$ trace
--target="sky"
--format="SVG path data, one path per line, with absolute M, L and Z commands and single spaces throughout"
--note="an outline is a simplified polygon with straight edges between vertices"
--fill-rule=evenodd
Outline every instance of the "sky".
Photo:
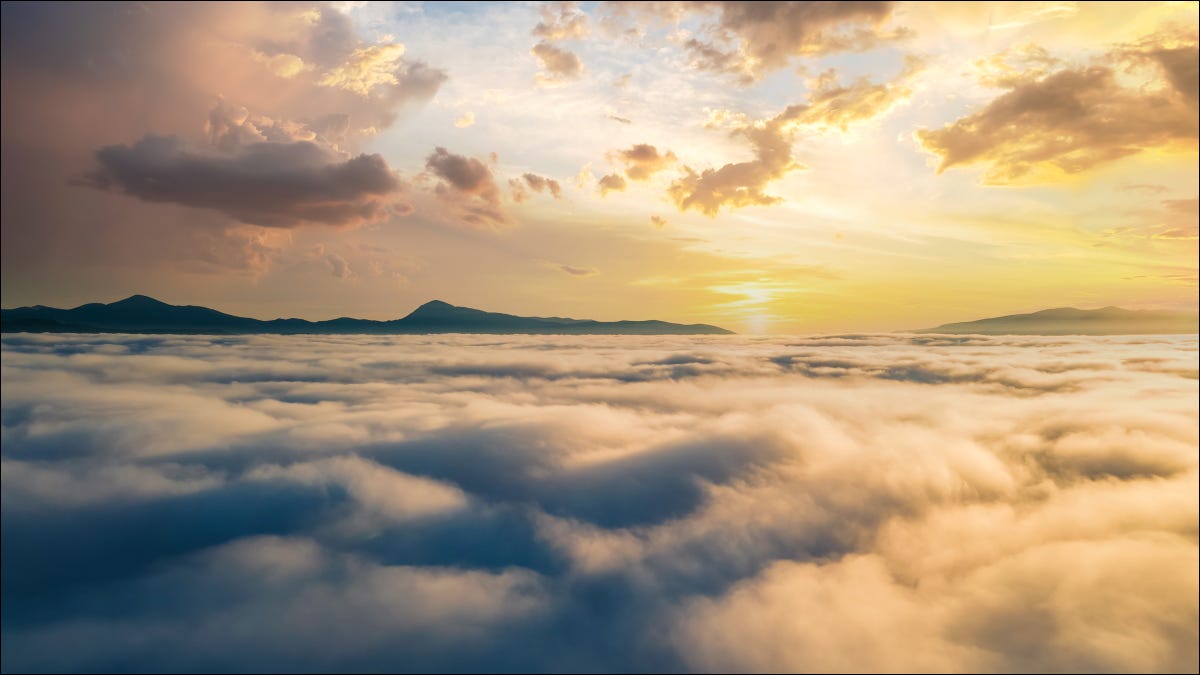
M 3 4 L 1 304 L 68 306 L 144 293 L 174 304 L 199 304 L 246 316 L 397 318 L 429 299 L 524 315 L 707 322 L 746 333 L 900 330 L 1060 306 L 1183 309 L 1197 304 L 1198 15 L 1196 2 L 798 3 L 298 3 Z

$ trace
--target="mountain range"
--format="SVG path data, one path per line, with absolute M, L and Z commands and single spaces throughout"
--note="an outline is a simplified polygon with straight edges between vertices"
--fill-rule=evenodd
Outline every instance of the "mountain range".
M 1098 309 L 1086 310 L 1068 307 L 1049 309 L 1027 314 L 1017 314 L 942 325 L 937 327 L 913 331 L 919 333 L 971 334 L 1086 335 L 1159 334 L 1193 334 L 1200 331 L 1200 316 L 1195 312 L 1183 312 L 1160 310 L 1131 310 L 1111 306 Z
M 0 332 L 107 332 L 140 333 L 253 334 L 417 334 L 440 333 L 539 334 L 731 334 L 727 329 L 705 324 L 685 325 L 653 320 L 608 322 L 555 317 L 524 317 L 455 306 L 438 300 L 427 302 L 403 318 L 381 321 L 344 317 L 320 322 L 293 318 L 262 320 L 232 315 L 205 307 L 172 305 L 144 295 L 135 295 L 113 303 L 91 303 L 70 309 L 57 309 L 40 305 L 0 310 Z

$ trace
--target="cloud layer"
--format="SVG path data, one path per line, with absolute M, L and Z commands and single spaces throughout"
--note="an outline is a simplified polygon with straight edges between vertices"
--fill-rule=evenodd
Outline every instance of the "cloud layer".
M 861 335 L 804 338 L 440 336 L 310 337 L 3 336 L 1 634 L 8 670 L 783 670 L 1197 670 L 1197 338 L 1075 338 Z

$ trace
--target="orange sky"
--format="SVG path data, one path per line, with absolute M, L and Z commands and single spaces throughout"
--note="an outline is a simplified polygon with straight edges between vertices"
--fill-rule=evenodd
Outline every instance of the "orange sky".
M 710 322 L 744 333 L 901 329 L 1058 306 L 1193 307 L 1197 304 L 1197 3 L 712 3 L 396 4 L 3 6 L 3 305 L 71 305 L 144 293 L 178 304 L 201 304 L 243 315 L 393 318 L 430 299 L 519 314 Z

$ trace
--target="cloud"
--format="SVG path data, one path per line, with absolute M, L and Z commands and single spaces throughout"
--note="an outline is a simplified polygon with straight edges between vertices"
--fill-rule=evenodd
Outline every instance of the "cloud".
M 806 337 L 672 336 L 240 336 L 3 335 L 0 620 L 7 669 L 81 671 L 132 663 L 156 670 L 412 670 L 795 671 L 1193 671 L 1197 666 L 1196 336 L 1059 337 L 874 334 Z
M 656 147 L 648 144 L 641 143 L 634 145 L 627 149 L 614 151 L 612 155 L 616 160 L 625 164 L 625 174 L 629 179 L 643 181 L 648 180 L 656 173 L 668 167 L 677 161 L 675 154 L 667 149 L 661 155 Z
M 705 16 L 717 14 L 713 22 L 704 26 L 699 37 L 688 38 L 683 45 L 690 55 L 694 68 L 732 75 L 741 85 L 749 85 L 771 72 L 787 67 L 792 57 L 817 57 L 833 53 L 866 51 L 904 35 L 903 30 L 887 30 L 885 26 L 893 9 L 892 2 L 751 2 L 699 2 L 680 4 L 679 11 Z
M 659 229 L 666 227 L 668 225 L 668 221 L 664 218 L 660 216 L 656 215 L 650 215 L 650 221 L 653 226 Z
M 466 223 L 473 226 L 494 227 L 510 224 L 511 220 L 500 200 L 500 192 L 490 168 L 479 159 L 454 154 L 438 146 L 426 159 L 426 169 L 441 180 L 434 189 L 435 194 L 454 207 L 456 216 Z
M 569 275 L 576 277 L 588 277 L 597 275 L 599 272 L 595 268 L 580 267 L 563 264 L 557 265 L 557 269 Z
M 598 186 L 602 196 L 610 192 L 620 192 L 625 190 L 627 186 L 627 181 L 619 174 L 613 173 L 601 177 L 598 182 Z
M 86 177 L 87 184 L 100 189 L 113 189 L 145 201 L 177 203 L 186 206 L 216 210 L 244 223 L 269 227 L 295 227 L 305 224 L 348 226 L 381 220 L 389 215 L 388 199 L 400 191 L 400 184 L 380 155 L 362 155 L 345 161 L 311 142 L 279 143 L 250 143 L 229 154 L 192 149 L 179 137 L 147 136 L 131 146 L 118 145 L 103 148 L 96 153 L 100 169 Z
M 985 81 L 1008 90 L 980 109 L 939 129 L 919 129 L 915 135 L 925 150 L 940 158 L 938 173 L 951 168 L 980 164 L 985 166 L 984 183 L 995 185 L 1052 181 L 1061 176 L 1081 173 L 1103 164 L 1153 148 L 1176 145 L 1194 147 L 1197 137 L 1196 69 L 1197 49 L 1194 35 L 1189 44 L 1167 48 L 1162 44 L 1176 44 L 1159 35 L 1109 53 L 1105 59 L 1089 65 L 1048 68 L 1008 72 L 1002 77 L 985 76 Z M 1161 86 L 1131 86 L 1122 82 L 1122 69 L 1148 69 Z
M 534 45 L 530 53 L 535 56 L 544 72 L 538 72 L 538 82 L 545 84 L 561 83 L 579 78 L 583 71 L 583 65 L 579 58 L 571 51 L 554 45 L 544 40 Z
M 913 94 L 908 83 L 923 67 L 920 59 L 909 57 L 898 77 L 890 83 L 876 85 L 863 77 L 848 85 L 841 85 L 834 70 L 827 71 L 811 81 L 807 102 L 790 106 L 773 118 L 752 122 L 744 115 L 724 110 L 712 112 L 706 127 L 729 127 L 732 135 L 742 137 L 750 143 L 755 158 L 749 161 L 725 164 L 719 168 L 697 171 L 689 166 L 684 166 L 684 175 L 671 183 L 667 193 L 681 211 L 693 208 L 711 217 L 716 215 L 722 207 L 731 208 L 772 205 L 781 202 L 781 198 L 764 192 L 767 185 L 802 167 L 792 156 L 791 145 L 800 129 L 847 129 L 850 125 L 874 119 L 886 114 Z
M 46 257 L 10 254 L 17 249 L 43 251 L 71 269 L 102 276 L 130 264 L 261 273 L 288 243 L 256 228 L 261 225 L 292 227 L 302 223 L 352 224 L 385 217 L 392 195 L 373 191 L 387 183 L 386 168 L 371 153 L 359 158 L 361 143 L 391 126 L 403 108 L 427 102 L 447 79 L 444 71 L 400 53 L 400 48 L 363 42 L 347 15 L 321 3 L 251 3 L 165 6 L 149 9 L 121 3 L 77 7 L 4 5 L 3 74 L 5 110 L 2 127 L 5 166 L 21 164 L 26 170 L 4 173 L 4 267 L 7 273 L 37 274 Z M 110 191 L 80 190 L 78 177 L 91 173 L 106 174 Z M 229 196 L 209 192 L 237 177 L 249 179 Z M 165 153 L 163 138 L 179 139 L 166 156 L 145 154 L 152 146 Z M 281 163 L 299 156 L 306 162 L 290 171 Z M 317 145 L 325 155 L 295 144 L 303 142 Z M 249 185 L 275 192 L 250 195 Z M 140 199 L 113 197 L 112 191 L 125 192 Z M 296 192 L 312 187 L 311 199 Z M 273 146 L 249 150 L 256 142 Z
M 749 141 L 756 158 L 747 162 L 728 163 L 716 169 L 705 169 L 698 173 L 689 166 L 684 166 L 684 175 L 673 182 L 668 189 L 668 194 L 682 212 L 694 208 L 709 216 L 715 216 L 722 207 L 734 208 L 755 205 L 770 205 L 783 201 L 778 197 L 766 194 L 764 190 L 767 184 L 801 167 L 792 157 L 791 146 L 795 127 L 791 121 L 802 112 L 802 106 L 792 106 L 773 118 L 761 123 L 738 128 L 735 132 Z
M 520 179 L 510 179 L 509 184 L 515 202 L 522 202 L 528 199 L 529 195 L 528 190 L 532 190 L 537 193 L 547 192 L 555 199 L 560 199 L 562 195 L 561 184 L 556 180 L 531 173 L 524 173 Z
M 806 109 L 793 119 L 796 123 L 823 129 L 835 128 L 844 131 L 852 124 L 877 118 L 886 114 L 898 104 L 911 98 L 913 92 L 909 83 L 925 67 L 921 59 L 909 56 L 900 75 L 891 82 L 876 84 L 866 77 L 861 77 L 846 85 L 841 84 L 835 69 L 826 71 L 808 83 L 810 88 Z
M 333 276 L 342 279 L 352 278 L 354 273 L 346 259 L 340 255 L 334 252 L 327 252 L 324 259 L 330 271 Z
M 540 11 L 542 19 L 531 32 L 533 36 L 548 41 L 579 39 L 586 36 L 589 31 L 587 15 L 580 11 L 578 2 L 554 2 L 541 6 Z
M 614 115 L 606 115 L 606 118 L 620 123 L 626 125 L 632 124 L 632 120 L 622 117 Z
M 343 64 L 325 73 L 317 82 L 320 86 L 339 87 L 365 97 L 370 95 L 377 86 L 397 85 L 400 81 L 397 72 L 406 48 L 401 44 L 392 44 L 372 45 L 356 49 Z
M 473 112 L 468 111 L 459 116 L 454 123 L 455 127 L 460 128 L 466 128 L 474 125 L 475 121 L 475 116 Z

